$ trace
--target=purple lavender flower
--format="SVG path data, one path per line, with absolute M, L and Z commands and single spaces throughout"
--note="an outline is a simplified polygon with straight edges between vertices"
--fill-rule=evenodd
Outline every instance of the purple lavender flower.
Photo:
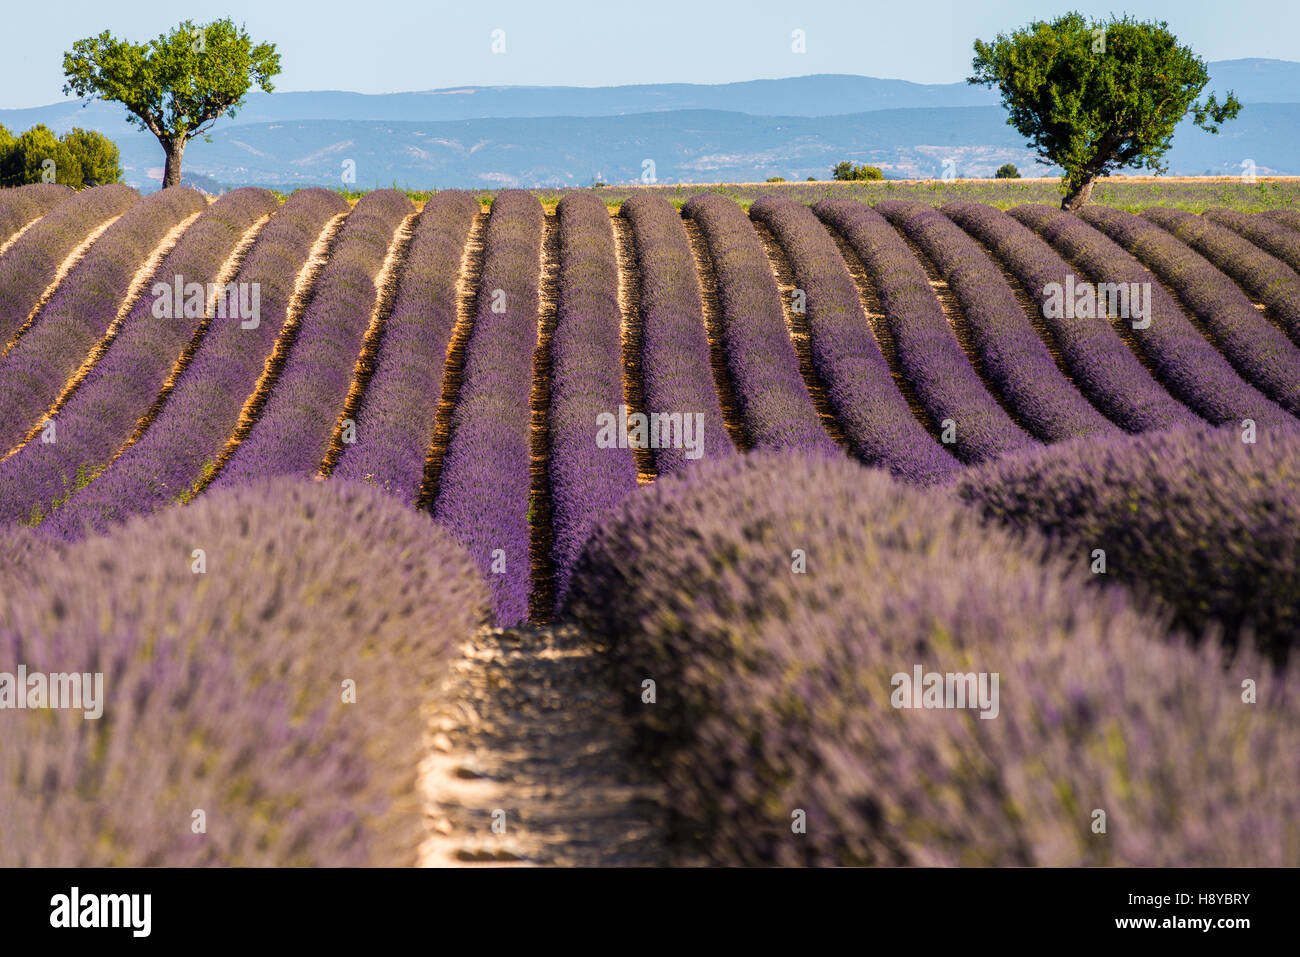
M 422 708 L 462 643 L 487 615 L 487 596 L 473 563 L 427 517 L 364 485 L 282 481 L 208 494 L 190 506 L 135 520 L 107 535 L 26 559 L 22 588 L 15 587 L 7 565 L 0 573 L 0 671 L 102 676 L 92 709 L 0 711 L 0 866 L 411 866 L 424 833 L 417 775 L 425 726 Z M 196 808 L 205 814 L 206 833 L 193 832 Z
M 630 223 L 640 283 L 639 304 L 642 327 L 640 365 L 646 411 L 667 414 L 689 410 L 704 416 L 704 448 L 699 460 L 687 459 L 683 449 L 665 448 L 654 450 L 655 471 L 662 477 L 697 461 L 734 455 L 735 448 L 728 436 L 714 381 L 694 257 L 680 215 L 669 203 L 651 192 L 640 192 L 627 199 L 618 213 Z
M 1294 415 L 1300 414 L 1300 349 L 1255 309 L 1251 301 L 1229 277 L 1159 224 L 1177 222 L 1193 229 L 1199 225 L 1201 235 L 1215 227 L 1190 214 L 1164 216 L 1159 212 L 1144 218 L 1119 210 L 1084 208 L 1081 216 L 1141 259 L 1167 285 L 1198 320 L 1240 376 Z M 1229 238 L 1217 238 L 1250 247 L 1229 233 Z M 1256 251 L 1256 258 L 1267 258 Z
M 815 208 L 819 217 L 839 231 L 861 260 L 877 290 L 901 371 L 936 429 L 947 434 L 956 456 L 966 462 L 978 462 L 1035 444 L 1035 439 L 1018 426 L 985 388 L 944 313 L 921 263 L 880 213 L 863 204 L 840 200 L 822 202 Z M 881 209 L 891 212 L 902 211 L 898 204 L 882 204 Z
M 788 200 L 762 198 L 751 207 L 750 216 L 770 229 L 788 257 L 799 289 L 804 293 L 813 368 L 826 387 L 828 402 L 853 451 L 865 463 L 888 468 L 896 478 L 927 485 L 952 475 L 958 462 L 919 423 L 893 381 L 891 370 L 871 331 L 856 287 L 832 238 L 812 210 Z M 831 207 L 819 205 L 819 212 L 831 216 Z
M 887 216 L 928 256 L 955 295 L 967 323 L 972 344 L 987 375 L 1007 405 L 1038 438 L 1051 442 L 1087 435 L 1103 437 L 1119 434 L 1119 430 L 1090 404 L 1058 368 L 1002 273 L 973 239 L 941 213 L 925 204 L 882 204 Z
M 1300 531 L 1292 518 L 1300 508 L 1300 441 L 1294 433 L 1261 431 L 1256 437 L 1233 425 L 1215 429 L 1204 425 L 1118 440 L 1069 442 L 1037 455 L 1019 456 L 963 475 L 956 488 L 959 497 L 993 520 L 1017 530 L 1036 530 L 1058 541 L 1079 567 L 1093 569 L 1096 548 L 1104 551 L 1104 580 L 1116 580 L 1172 610 L 1178 622 L 1196 635 L 1219 629 L 1231 645 L 1252 634 L 1260 647 L 1281 660 L 1300 632 Z
M 65 185 L 52 183 L 36 183 L 8 189 L 0 189 L 0 248 L 10 243 L 18 233 L 48 213 L 59 204 L 73 196 L 73 191 Z
M 363 396 L 356 420 L 356 443 L 345 445 L 332 475 L 375 483 L 410 504 L 419 496 L 440 396 L 448 347 L 456 320 L 457 288 L 466 241 L 472 224 L 481 207 L 469 193 L 448 191 L 433 195 L 419 216 L 392 310 L 384 324 L 373 372 Z
M 725 197 L 708 193 L 694 196 L 682 212 L 698 224 L 708 244 L 717 278 L 723 318 L 722 336 L 728 369 L 745 429 L 754 448 L 804 448 L 830 455 L 839 453 L 821 421 L 802 376 L 797 357 L 786 326 L 778 288 L 759 237 L 741 208 Z
M 463 379 L 452 415 L 450 435 L 433 510 L 436 521 L 470 552 L 491 585 L 497 622 L 501 627 L 519 624 L 528 618 L 531 583 L 529 510 L 530 498 L 530 403 L 534 355 L 538 342 L 539 273 L 543 211 L 537 199 L 525 191 L 507 190 L 495 197 L 486 233 L 483 267 L 477 290 L 475 319 L 468 343 Z
M 39 527 L 67 538 L 81 536 L 87 523 L 100 531 L 112 523 L 174 504 L 213 466 L 236 427 L 245 402 L 252 393 L 286 319 L 298 276 L 327 224 L 348 211 L 347 203 L 335 193 L 320 188 L 294 192 L 259 232 L 233 279 L 237 291 L 255 286 L 259 292 L 256 322 L 237 315 L 211 316 L 193 354 L 143 434 L 114 460 L 108 469 L 47 518 Z M 217 259 L 250 216 L 256 216 L 263 203 L 257 192 L 240 190 L 226 196 L 248 193 L 239 202 L 243 210 L 214 206 L 192 226 L 160 273 L 165 277 L 174 264 L 188 275 L 210 274 Z M 161 330 L 153 330 L 145 338 L 151 343 Z
M 963 202 L 944 205 L 942 211 L 1001 260 L 1034 299 L 1077 388 L 1102 412 L 1128 432 L 1141 432 L 1201 422 L 1197 416 L 1168 393 L 1135 356 L 1109 322 L 1080 317 L 1074 319 L 1045 307 L 1051 288 L 1065 289 L 1075 269 L 1029 228 L 1003 211 L 982 204 Z
M 592 537 L 573 578 L 569 606 L 577 621 L 611 643 L 613 673 L 668 789 L 677 840 L 715 864 L 849 865 L 1285 865 L 1294 855 L 1294 821 L 1300 812 L 1300 715 L 1293 688 L 1248 650 L 1229 663 L 1217 643 L 1186 647 L 1161 617 L 1135 611 L 1121 588 L 1097 587 L 1033 535 L 1021 539 L 987 527 L 940 491 L 910 489 L 846 459 L 757 453 L 689 470 L 640 490 L 612 512 Z M 1240 676 L 1257 678 L 1259 702 L 1243 705 Z M 1094 807 L 1106 810 L 1109 827 L 1104 841 L 1091 832 Z M 656 682 L 656 704 L 640 701 L 645 679 Z M 1084 449 L 1107 442 L 1075 440 Z
M 55 276 L 61 264 L 100 226 L 125 212 L 140 198 L 136 191 L 122 184 L 111 184 L 84 191 L 60 203 L 22 234 L 0 260 L 0 350 L 8 347 Z
M 67 383 L 110 329 L 120 310 L 132 305 L 127 299 L 136 275 L 171 230 L 206 208 L 206 200 L 195 189 L 162 190 L 138 202 L 109 227 L 61 282 L 28 329 L 0 362 L 0 406 L 6 413 L 0 420 L 0 446 L 8 449 L 18 444 L 64 391 Z M 132 315 L 148 311 L 147 287 L 140 295 Z
M 377 300 L 376 282 L 400 225 L 415 210 L 406 195 L 396 190 L 379 190 L 365 195 L 347 218 L 315 283 L 311 299 L 301 318 L 292 346 L 256 422 L 225 463 L 213 483 L 224 487 L 285 473 L 305 478 L 316 475 L 328 451 L 353 382 L 356 366 Z
M 1149 289 L 1148 316 L 1126 322 L 1135 340 L 1163 383 L 1173 395 L 1213 424 L 1239 423 L 1249 418 L 1261 427 L 1291 429 L 1296 423 L 1285 411 L 1245 381 L 1185 315 L 1181 307 L 1145 266 L 1109 237 L 1075 215 L 1045 206 L 1028 205 L 1015 208 L 1010 214 L 1037 232 L 1095 283 L 1112 283 Z
M 622 373 L 621 313 L 618 298 L 618 271 L 610 217 L 604 203 L 591 194 L 569 194 L 558 205 L 560 253 L 559 293 L 556 325 L 551 344 L 551 400 L 549 412 L 550 450 L 548 464 L 552 511 L 556 606 L 563 605 L 572 567 L 591 529 L 603 513 L 637 488 L 637 468 L 631 448 L 597 444 L 600 421 L 616 423 L 625 401 Z M 684 410 L 688 424 L 694 424 L 694 410 Z

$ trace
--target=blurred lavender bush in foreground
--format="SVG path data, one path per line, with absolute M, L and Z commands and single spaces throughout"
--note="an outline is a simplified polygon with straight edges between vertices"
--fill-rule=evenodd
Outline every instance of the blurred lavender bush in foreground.
M 1107 579 L 1159 600 L 1174 611 L 1176 622 L 1198 637 L 1208 630 L 1219 631 L 1231 646 L 1252 635 L 1260 648 L 1282 661 L 1300 633 L 1300 441 L 1293 433 L 1260 428 L 1254 443 L 1243 441 L 1243 429 L 1203 426 L 1107 441 L 1063 443 L 1036 454 L 1010 458 L 963 475 L 956 486 L 958 496 L 986 517 L 1018 530 L 1036 530 L 1058 540 L 1064 551 L 1086 569 L 1093 549 L 1106 551 Z
M 188 507 L 132 521 L 106 536 L 41 554 L 11 531 L 0 542 L 0 672 L 103 672 L 103 717 L 87 721 L 80 710 L 0 710 L 0 866 L 395 865 L 414 864 L 423 819 L 416 778 L 422 748 L 421 704 L 461 640 L 486 616 L 489 598 L 471 559 L 426 517 L 374 489 L 352 483 L 301 483 L 283 479 L 209 494 Z M 195 810 L 203 810 L 207 833 L 194 833 Z M 195 549 L 203 549 L 204 572 L 195 573 Z M 344 701 L 347 681 L 355 682 L 355 703 Z
M 596 531 L 576 569 L 568 607 L 575 619 L 611 641 L 618 680 L 671 795 L 675 835 L 715 863 L 958 865 L 1252 865 L 1294 863 L 1300 848 L 1300 717 L 1294 686 L 1247 650 L 1228 666 L 1217 643 L 1192 647 L 1162 639 L 1166 622 L 1134 609 L 1121 589 L 1096 590 L 1031 536 L 1017 541 L 938 492 L 909 489 L 847 460 L 757 453 L 691 470 L 633 494 Z M 891 706 L 893 676 L 921 665 L 927 672 L 998 673 L 1001 703 L 992 721 L 968 710 L 906 710 Z M 1258 704 L 1243 703 L 1241 682 L 1257 681 Z M 656 703 L 645 703 L 644 680 L 655 681 Z M 1096 833 L 1097 810 L 1105 813 L 1106 832 Z M 807 570 L 798 573 L 796 550 L 804 552 Z

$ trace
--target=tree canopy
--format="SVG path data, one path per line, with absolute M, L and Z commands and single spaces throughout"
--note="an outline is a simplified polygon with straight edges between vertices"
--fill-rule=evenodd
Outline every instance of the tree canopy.
M 113 142 L 97 132 L 76 128 L 58 138 L 46 125 L 40 124 L 16 137 L 0 125 L 0 186 L 15 186 L 40 182 L 55 182 L 75 188 L 95 186 L 118 181 L 122 174 L 118 148 Z
M 145 44 L 116 39 L 108 31 L 76 42 L 64 57 L 65 93 L 120 102 L 129 110 L 127 122 L 156 135 L 166 154 L 163 187 L 180 185 L 182 152 L 190 139 L 207 132 L 221 115 L 235 116 L 247 91 L 255 84 L 267 93 L 273 90 L 271 79 L 280 72 L 280 59 L 273 43 L 254 44 L 245 29 L 226 18 L 201 26 L 189 20 Z
M 836 180 L 880 180 L 884 178 L 882 171 L 878 167 L 865 165 L 855 165 L 848 161 L 842 161 L 832 168 L 832 178 Z
M 78 162 L 82 179 L 81 186 L 90 187 L 118 182 L 122 175 L 119 150 L 115 143 L 96 131 L 75 127 L 61 138 Z
M 1124 167 L 1143 168 L 1160 173 L 1168 170 L 1163 162 L 1178 123 L 1186 117 L 1208 132 L 1217 133 L 1219 124 L 1236 116 L 1242 106 L 1230 91 L 1221 104 L 1212 93 L 1203 103 L 1196 100 L 1210 79 L 1205 62 L 1188 47 L 1179 43 L 1164 21 L 1141 22 L 1128 16 L 1090 22 L 1078 13 L 1069 13 L 1050 22 L 1037 21 L 988 43 L 976 39 L 971 84 L 998 87 L 1009 115 L 1007 122 L 1028 138 L 1041 163 L 1063 167 L 1063 208 L 1072 209 L 1087 202 L 1094 180 Z

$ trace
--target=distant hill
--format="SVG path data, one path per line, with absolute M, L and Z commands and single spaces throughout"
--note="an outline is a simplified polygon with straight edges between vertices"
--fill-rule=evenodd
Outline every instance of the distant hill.
M 891 110 L 833 117 L 761 117 L 735 112 L 696 110 L 648 113 L 627 116 L 485 119 L 435 123 L 321 121 L 232 127 L 214 137 L 213 144 L 194 144 L 192 162 L 223 183 L 263 182 L 287 185 L 339 183 L 344 160 L 355 162 L 357 185 L 502 187 L 587 185 L 595 180 L 622 184 L 639 178 L 653 160 L 655 179 L 664 182 L 749 181 L 775 175 L 825 178 L 839 158 L 874 163 L 896 176 L 937 175 L 949 155 L 973 175 L 990 174 L 1001 162 L 1027 160 L 1018 137 L 1003 123 L 997 107 L 976 108 Z
M 590 88 L 553 86 L 458 87 L 439 90 L 372 95 L 337 91 L 251 93 L 235 120 L 223 120 L 221 125 L 312 120 L 430 122 L 487 118 L 568 116 L 579 117 L 609 116 L 664 111 L 708 109 L 764 115 L 814 116 L 847 114 L 884 109 L 994 105 L 999 99 L 991 91 L 962 83 L 925 85 L 905 81 L 848 75 L 817 75 L 721 84 L 656 84 Z M 122 116 L 122 108 L 95 102 L 83 113 L 81 101 L 73 100 L 25 110 L 0 110 L 0 124 L 27 127 L 42 121 L 60 133 L 65 125 L 99 123 Z
M 833 163 L 843 159 L 877 164 L 890 176 L 940 176 L 948 159 L 959 176 L 986 176 L 1004 162 L 1014 162 L 1027 174 L 1045 172 L 1009 125 L 993 91 L 960 83 L 929 85 L 861 76 L 822 75 L 714 85 L 664 84 L 611 87 L 474 87 L 380 95 L 333 92 L 253 94 L 235 119 L 221 120 L 208 143 L 196 141 L 186 151 L 186 172 L 227 185 L 339 185 L 343 160 L 356 162 L 357 186 L 464 187 L 585 185 L 592 181 L 627 182 L 641 176 L 645 159 L 652 159 L 660 182 L 825 177 Z M 1240 172 L 1243 160 L 1253 160 L 1259 173 L 1300 173 L 1300 63 L 1249 58 L 1212 63 L 1212 90 L 1233 89 L 1248 106 L 1217 138 L 1186 126 L 1176 137 L 1170 172 L 1187 175 Z M 100 130 L 120 143 L 127 182 L 148 190 L 161 181 L 162 153 L 153 137 L 128 127 L 119 105 L 68 101 L 40 108 L 0 111 L 0 123 L 16 131 L 43 121 L 58 133 L 76 125 Z
M 948 160 L 956 177 L 990 176 L 1004 162 L 1016 163 L 1026 175 L 1047 175 L 996 106 L 963 108 L 890 110 L 831 117 L 762 117 L 724 111 L 677 111 L 613 117 L 489 119 L 434 123 L 317 121 L 234 126 L 213 135 L 213 143 L 193 143 L 186 155 L 191 168 L 226 184 L 292 187 L 310 184 L 340 185 L 344 161 L 355 163 L 356 186 L 495 188 L 509 186 L 583 186 L 595 180 L 621 184 L 639 179 L 651 159 L 658 182 L 760 181 L 770 176 L 827 178 L 832 164 L 843 159 L 880 166 L 889 177 L 941 177 Z M 1171 174 L 1240 174 L 1242 161 L 1253 160 L 1258 174 L 1300 174 L 1300 104 L 1252 104 L 1217 137 L 1186 124 L 1178 131 L 1170 158 Z M 143 165 L 158 163 L 157 150 L 150 136 L 123 141 L 124 159 Z

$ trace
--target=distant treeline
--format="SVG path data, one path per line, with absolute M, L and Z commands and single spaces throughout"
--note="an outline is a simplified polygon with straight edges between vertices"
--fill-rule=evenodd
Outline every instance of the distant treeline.
M 43 182 L 54 182 L 76 188 L 96 186 L 120 181 L 122 174 L 119 151 L 116 144 L 98 132 L 77 128 L 57 137 L 47 126 L 40 124 L 16 137 L 0 124 L 0 186 L 15 186 Z

